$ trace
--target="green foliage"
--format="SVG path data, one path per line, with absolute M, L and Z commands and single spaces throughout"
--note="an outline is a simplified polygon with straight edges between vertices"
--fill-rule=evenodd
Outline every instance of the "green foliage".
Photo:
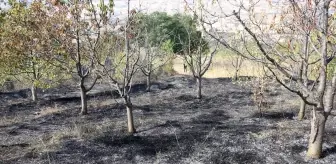
M 248 56 L 258 58 L 258 57 L 262 57 L 262 55 L 260 51 L 257 47 L 257 45 L 253 42 L 248 42 L 243 45 L 236 43 L 231 43 L 232 45 L 236 45 L 236 49 L 240 51 L 240 52 L 244 54 L 248 54 Z M 217 54 L 219 56 L 224 56 L 222 57 L 228 56 L 232 56 L 239 55 L 229 49 L 225 48 L 223 48 L 219 50 Z M 232 42 L 236 42 L 240 40 L 232 40 Z
M 123 52 L 119 52 L 115 54 L 111 60 L 112 60 L 112 64 L 114 68 L 111 69 L 115 69 L 114 70 L 111 75 L 112 76 L 119 81 L 123 79 L 124 69 L 125 64 L 126 66 L 126 60 L 125 53 Z
M 97 45 L 96 59 L 98 64 L 97 69 L 98 70 L 102 70 L 101 74 L 104 75 L 108 74 L 107 77 L 112 77 L 117 80 L 121 80 L 123 76 L 123 70 L 126 62 L 125 57 L 124 49 L 125 43 L 124 38 L 116 35 L 112 33 L 103 33 Z
M 27 6 L 13 0 L 11 2 L 11 7 L 7 12 L 1 25 L 0 38 L 2 43 L 0 47 L 1 54 L 0 55 L 0 63 L 1 73 L 5 76 L 13 76 L 20 79 L 23 82 L 30 85 L 34 85 L 40 87 L 50 87 L 51 81 L 61 78 L 61 70 L 53 65 L 53 61 L 46 56 L 50 54 L 50 51 L 53 46 L 50 37 L 50 28 L 52 25 L 48 15 L 43 4 L 38 2 L 33 2 L 31 5 Z
M 336 60 L 333 60 L 328 64 L 327 69 L 327 79 L 331 80 L 334 75 L 334 73 L 336 65 Z
M 166 52 L 171 53 L 173 53 L 173 48 L 174 44 L 171 40 L 167 40 L 162 44 L 160 49 L 161 49 Z
M 155 70 L 154 74 L 159 75 L 167 76 L 171 76 L 175 74 L 176 74 L 176 72 L 173 67 L 174 65 L 173 60 L 171 59 L 169 59 L 168 62 L 161 67 L 156 71 Z
M 196 19 L 188 15 L 178 14 L 173 15 L 169 15 L 164 12 L 156 12 L 149 14 L 137 14 L 137 25 L 139 29 L 139 37 L 143 38 L 147 37 L 148 43 L 150 46 L 155 47 L 161 46 L 162 43 L 168 42 L 171 47 L 173 53 L 178 54 L 186 54 L 190 47 L 191 54 L 199 50 L 199 46 L 202 45 L 202 50 L 208 51 L 208 46 L 206 42 L 202 37 L 200 31 L 197 31 L 196 27 L 197 23 Z M 144 41 L 147 39 L 139 39 L 143 41 L 142 45 L 145 45 Z
M 0 24 L 1 24 L 5 21 L 5 17 L 7 14 L 7 12 L 0 9 Z

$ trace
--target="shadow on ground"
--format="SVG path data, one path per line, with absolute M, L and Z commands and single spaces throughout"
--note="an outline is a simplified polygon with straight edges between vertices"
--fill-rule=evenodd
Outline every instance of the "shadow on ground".
M 296 115 L 292 112 L 271 112 L 265 111 L 267 112 L 261 112 L 263 113 L 257 112 L 255 113 L 250 117 L 255 118 L 261 118 L 275 120 L 282 120 L 284 119 L 293 120 L 295 116 Z

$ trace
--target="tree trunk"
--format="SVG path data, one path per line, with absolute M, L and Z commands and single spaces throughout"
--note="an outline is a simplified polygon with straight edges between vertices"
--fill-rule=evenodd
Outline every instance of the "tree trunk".
M 202 98 L 202 78 L 200 77 L 197 78 L 198 88 L 198 93 L 197 98 L 200 99 Z
M 238 79 L 238 74 L 239 70 L 237 68 L 235 71 L 234 80 L 237 81 Z
M 36 92 L 37 88 L 33 83 L 33 86 L 31 87 L 32 99 L 34 102 L 37 101 L 38 97 L 37 99 L 37 90 Z
M 300 108 L 298 116 L 298 120 L 302 121 L 304 119 L 306 107 L 306 103 L 302 100 L 300 102 Z
M 312 118 L 311 123 L 311 131 L 310 135 L 309 144 L 307 155 L 309 157 L 315 159 L 321 158 L 322 152 L 323 137 L 325 128 L 325 125 L 327 118 L 324 114 L 324 111 L 320 109 L 321 110 L 313 110 Z
M 147 77 L 147 86 L 146 91 L 149 92 L 150 92 L 151 82 L 151 74 L 149 73 Z
M 87 113 L 87 97 L 86 93 L 85 88 L 81 87 L 81 113 L 79 114 L 84 115 L 88 114 Z
M 126 107 L 127 113 L 127 120 L 128 128 L 128 132 L 134 134 L 132 133 L 136 133 L 136 128 L 135 130 L 134 126 L 133 111 L 132 110 L 133 106 L 129 97 L 126 97 L 125 100 Z

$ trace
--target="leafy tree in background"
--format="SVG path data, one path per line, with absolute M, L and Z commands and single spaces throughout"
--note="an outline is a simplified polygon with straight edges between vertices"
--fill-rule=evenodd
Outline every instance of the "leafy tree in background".
M 201 98 L 201 78 L 208 69 L 211 63 L 213 52 L 209 57 L 207 54 L 209 47 L 207 41 L 203 37 L 200 31 L 197 30 L 197 20 L 189 15 L 178 14 L 172 15 L 162 12 L 156 12 L 149 14 L 139 14 L 137 17 L 138 21 L 140 44 L 145 50 L 145 54 L 144 67 L 141 67 L 142 72 L 147 76 L 147 89 L 149 92 L 150 86 L 150 76 L 154 69 L 153 63 L 158 62 L 162 64 L 167 63 L 162 60 L 165 56 L 170 60 L 169 54 L 172 53 L 182 56 L 186 63 L 187 63 L 199 85 L 198 93 L 198 97 Z M 157 60 L 161 58 L 161 61 Z
M 138 24 L 139 32 L 141 32 L 139 37 L 142 38 L 141 46 L 147 44 L 152 47 L 159 47 L 165 42 L 170 41 L 172 46 L 171 48 L 173 53 L 182 55 L 189 47 L 192 51 L 196 51 L 199 47 L 198 46 L 199 39 L 191 40 L 190 45 L 185 43 L 189 43 L 189 35 L 186 29 L 193 32 L 193 39 L 198 37 L 196 33 L 197 29 L 197 21 L 192 17 L 188 15 L 180 14 L 169 15 L 164 12 L 156 12 L 149 14 L 139 14 L 137 17 L 139 23 Z
M 168 62 L 172 60 L 173 56 L 173 52 L 172 52 L 174 44 L 172 42 L 170 36 L 174 29 L 169 29 L 164 23 L 170 23 L 164 21 L 168 21 L 172 18 L 165 13 L 156 12 L 151 14 L 143 14 L 139 13 L 135 19 L 136 23 L 136 27 L 138 28 L 137 40 L 142 50 L 141 58 L 140 63 L 140 69 L 147 79 L 147 91 L 150 92 L 152 74 L 158 69 L 165 65 Z

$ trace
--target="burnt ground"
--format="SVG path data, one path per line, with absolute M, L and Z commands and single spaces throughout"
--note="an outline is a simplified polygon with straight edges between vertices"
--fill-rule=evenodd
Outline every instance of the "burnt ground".
M 0 93 L 0 163 L 20 163 L 24 164 L 51 163 L 145 163 L 245 163 L 249 164 L 258 163 L 324 163 L 329 164 L 336 163 L 336 119 L 333 115 L 328 119 L 324 149 L 325 157 L 319 160 L 310 160 L 305 157 L 310 124 L 307 118 L 303 121 L 296 121 L 296 115 L 299 104 L 299 98 L 273 83 L 267 85 L 266 100 L 263 117 L 260 116 L 252 97 L 251 81 L 237 83 L 225 78 L 219 79 L 205 79 L 203 87 L 204 98 L 200 100 L 195 99 L 196 86 L 194 81 L 189 77 L 185 76 L 174 76 L 165 79 L 155 85 L 151 93 L 144 92 L 144 84 L 134 85 L 133 92 L 134 116 L 137 133 L 133 135 L 129 135 L 126 130 L 126 112 L 120 99 L 112 92 L 103 85 L 98 85 L 90 95 L 89 104 L 89 116 L 78 116 L 80 107 L 79 98 L 75 93 L 69 93 L 77 90 L 70 87 L 63 89 L 64 94 L 55 88 L 39 94 L 44 98 L 37 103 L 30 102 L 28 89 L 10 93 Z

